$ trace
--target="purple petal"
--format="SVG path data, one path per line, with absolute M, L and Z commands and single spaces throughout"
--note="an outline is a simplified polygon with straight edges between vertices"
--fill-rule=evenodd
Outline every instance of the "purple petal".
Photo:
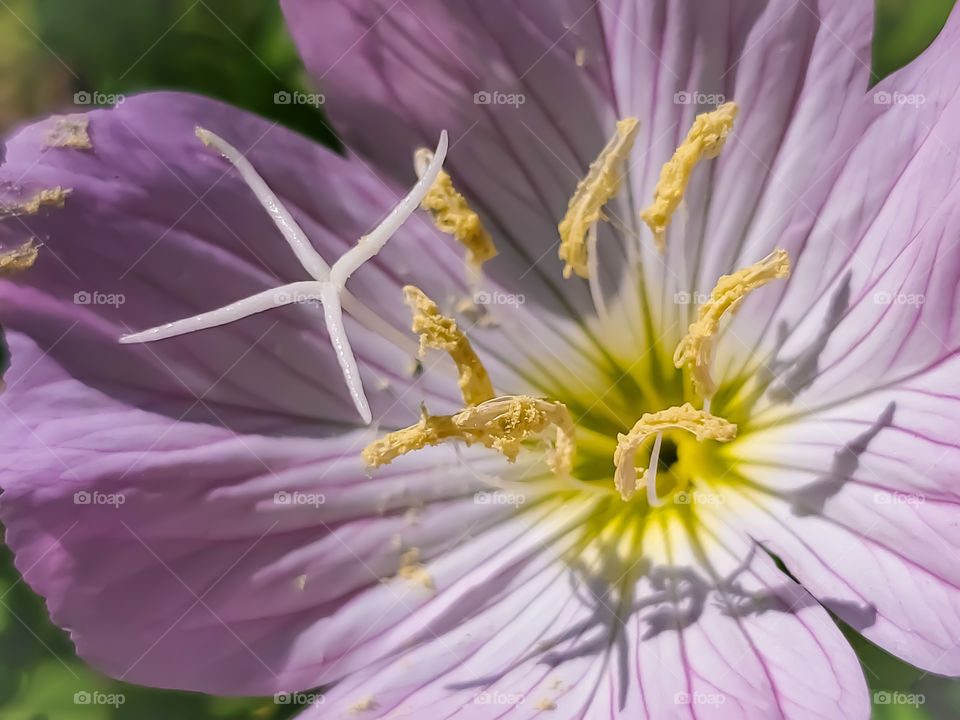
M 229 164 L 200 143 L 193 133 L 198 123 L 221 132 L 245 153 L 293 212 L 321 253 L 335 259 L 391 209 L 402 189 L 385 184 L 358 163 L 347 161 L 281 128 L 218 103 L 186 95 L 162 94 L 130 98 L 118 108 L 88 114 L 92 151 L 46 147 L 46 139 L 55 117 L 27 128 L 7 143 L 7 158 L 0 171 L 3 204 L 26 200 L 42 189 L 60 187 L 70 191 L 62 209 L 44 208 L 36 215 L 4 219 L 0 232 L 4 244 L 13 245 L 34 234 L 45 244 L 32 270 L 1 286 L 4 326 L 26 331 L 75 375 L 133 403 L 151 402 L 151 409 L 244 428 L 274 429 L 304 422 L 357 422 L 325 331 L 320 309 L 310 302 L 266 313 L 223 327 L 145 347 L 119 346 L 119 335 L 210 310 L 262 290 L 307 277 L 269 218 Z M 410 356 L 353 325 L 354 343 L 375 408 L 380 415 L 392 407 L 394 423 L 406 422 L 420 398 L 398 405 L 397 392 L 410 385 Z M 358 273 L 350 287 L 406 335 L 409 321 L 400 298 L 397 258 L 388 257 Z M 424 252 L 438 238 L 424 223 L 404 229 L 395 244 L 423 257 L 417 265 L 426 291 L 443 296 L 456 289 L 459 269 L 456 255 Z M 455 389 L 439 397 L 457 398 Z
M 76 376 L 124 400 L 177 416 L 261 431 L 321 422 L 356 423 L 355 415 L 323 327 L 322 310 L 310 303 L 275 310 L 225 326 L 147 346 L 119 346 L 120 335 L 203 312 L 281 284 L 308 278 L 285 242 L 234 169 L 194 136 L 198 123 L 221 134 L 244 153 L 294 215 L 322 255 L 332 262 L 391 209 L 405 188 L 377 177 L 359 160 L 345 160 L 288 131 L 213 101 L 175 93 L 133 97 L 117 108 L 87 114 L 92 151 L 47 147 L 47 137 L 56 117 L 27 128 L 7 143 L 7 160 L 0 170 L 0 204 L 21 202 L 50 187 L 70 190 L 62 208 L 43 208 L 38 215 L 7 217 L 0 224 L 0 242 L 12 246 L 35 234 L 45 245 L 34 268 L 15 279 L 21 286 L 0 283 L 5 326 L 26 331 Z M 400 350 L 348 319 L 348 328 L 374 410 L 389 425 L 406 425 L 419 414 L 419 403 L 426 398 L 434 413 L 461 406 L 451 367 L 444 361 L 409 394 L 416 339 L 409 331 L 409 310 L 400 302 L 402 285 L 412 281 L 449 310 L 474 293 L 466 287 L 462 251 L 418 212 L 376 258 L 350 279 L 349 289 L 409 340 L 410 349 Z M 571 383 L 600 357 L 579 328 L 541 311 L 517 306 L 489 307 L 500 327 L 476 335 L 500 387 L 524 391 L 525 377 L 519 377 L 515 361 L 525 353 L 568 357 Z
M 12 367 L 0 412 L 3 457 L 1 518 L 7 530 L 6 539 L 27 582 L 45 597 L 53 620 L 70 631 L 80 655 L 106 673 L 131 682 L 225 694 L 266 694 L 324 684 L 393 651 L 422 629 L 421 615 L 436 612 L 450 587 L 468 588 L 477 573 L 507 573 L 512 553 L 517 553 L 531 521 L 515 518 L 514 506 L 479 503 L 473 495 L 495 473 L 502 477 L 502 458 L 487 451 L 458 453 L 451 447 L 422 451 L 366 478 L 358 452 L 375 434 L 367 429 L 325 440 L 239 435 L 223 428 L 172 419 L 124 405 L 70 377 L 29 339 L 11 332 Z M 437 592 L 396 577 L 411 547 L 429 567 Z M 542 516 L 535 487 L 525 491 L 534 517 Z M 396 629 L 404 621 L 410 628 L 406 636 Z M 538 473 L 520 464 L 516 472 Z
M 396 179 L 411 176 L 410 147 L 429 145 L 427 138 L 443 127 L 451 133 L 451 151 L 447 165 L 457 185 L 482 217 L 502 254 L 486 266 L 514 292 L 525 292 L 560 310 L 573 301 L 583 309 L 588 301 L 585 284 L 561 282 L 557 228 L 575 186 L 613 131 L 612 94 L 598 6 L 585 0 L 566 0 L 552 4 L 428 0 L 409 4 L 350 0 L 333 3 L 286 0 L 283 5 L 292 31 L 307 65 L 325 92 L 329 114 L 348 145 Z
M 734 0 L 704 4 L 696 2 L 607 3 L 565 2 L 542 12 L 515 2 L 338 3 L 322 5 L 303 0 L 285 0 L 284 7 L 307 64 L 327 94 L 330 115 L 352 145 L 395 176 L 402 177 L 408 162 L 370 108 L 385 106 L 392 130 L 422 144 L 432 128 L 448 127 L 454 140 L 449 167 L 469 198 L 478 204 L 499 242 L 513 245 L 518 255 L 490 264 L 507 285 L 532 284 L 531 257 L 548 282 L 557 283 L 556 226 L 574 189 L 620 117 L 637 116 L 642 123 L 631 164 L 632 202 L 613 202 L 607 212 L 629 231 L 638 226 L 634 211 L 650 203 L 660 169 L 683 138 L 696 113 L 726 98 L 744 106 L 733 138 L 720 159 L 696 175 L 673 235 L 666 271 L 645 227 L 638 230 L 645 249 L 647 300 L 655 316 L 676 311 L 671 299 L 677 291 L 709 290 L 718 276 L 738 263 L 748 229 L 758 224 L 767 245 L 786 222 L 799 197 L 815 209 L 837 174 L 836 157 L 808 151 L 837 141 L 837 124 L 857 109 L 868 85 L 873 2 L 822 2 L 814 8 L 787 0 L 759 4 Z M 601 240 L 602 275 L 613 283 L 620 279 L 626 239 Z M 526 94 L 527 103 L 519 108 L 475 104 L 473 95 L 479 88 Z M 843 135 L 853 138 L 871 121 L 868 113 Z M 583 286 L 566 282 L 560 292 L 575 298 Z M 522 275 L 509 276 L 519 262 Z
M 212 101 L 172 93 L 131 98 L 118 109 L 88 114 L 92 149 L 49 148 L 45 142 L 54 118 L 27 128 L 10 141 L 0 175 L 4 205 L 27 199 L 43 188 L 69 189 L 63 207 L 2 219 L 0 237 L 6 245 L 35 234 L 45 243 L 35 267 L 0 286 L 13 363 L 0 408 L 4 462 L 2 515 L 19 568 L 48 601 L 55 621 L 73 632 L 81 655 L 114 676 L 145 683 L 227 693 L 267 692 L 316 685 L 391 649 L 379 623 L 397 622 L 415 604 L 383 589 L 378 580 L 397 573 L 401 551 L 415 545 L 427 560 L 469 528 L 480 537 L 510 509 L 475 504 L 468 494 L 501 471 L 502 459 L 485 449 L 467 472 L 450 447 L 419 455 L 367 480 L 358 455 L 375 432 L 348 433 L 355 418 L 316 308 L 300 305 L 150 346 L 119 345 L 119 335 L 202 311 L 304 275 L 285 242 L 230 166 L 194 138 L 196 123 L 215 130 L 243 150 L 292 211 L 320 252 L 335 258 L 390 209 L 403 189 L 286 131 Z M 595 354 L 583 350 L 582 332 L 522 305 L 497 305 L 473 336 L 500 389 L 548 394 L 595 380 Z M 449 309 L 467 296 L 461 252 L 420 215 L 350 281 L 350 288 L 416 345 L 400 287 L 413 281 Z M 424 379 L 411 381 L 414 356 L 351 323 L 352 338 L 375 410 L 385 426 L 414 423 L 423 399 L 436 414 L 462 406 L 452 363 L 440 353 L 428 357 Z M 326 493 L 332 502 L 319 510 L 277 508 L 274 492 Z M 524 355 L 556 357 L 558 371 L 531 382 Z M 74 505 L 76 492 L 126 497 L 120 509 Z M 355 597 L 371 608 L 344 620 L 335 614 Z M 421 507 L 431 520 L 408 535 L 404 531 Z M 366 629 L 381 645 L 351 646 Z M 304 574 L 309 593 L 295 588 Z

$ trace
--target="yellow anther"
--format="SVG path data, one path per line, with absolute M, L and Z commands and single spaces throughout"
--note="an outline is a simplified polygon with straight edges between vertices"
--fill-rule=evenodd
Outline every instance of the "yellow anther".
M 491 237 L 484 228 L 478 215 L 470 207 L 463 195 L 457 192 L 448 173 L 441 171 L 420 205 L 430 212 L 438 228 L 442 231 L 452 235 L 467 249 L 467 264 L 478 271 L 484 262 L 493 258 L 498 254 Z M 432 159 L 434 153 L 422 147 L 416 152 L 414 161 L 417 174 L 421 175 Z
M 725 442 L 733 440 L 736 436 L 737 426 L 704 410 L 696 410 L 689 402 L 683 405 L 669 408 L 653 413 L 643 414 L 628 434 L 618 434 L 618 445 L 614 455 L 615 470 L 615 484 L 623 499 L 628 501 L 638 489 L 642 489 L 646 484 L 646 470 L 642 471 L 638 478 L 635 464 L 637 451 L 648 437 L 662 431 L 673 429 L 683 430 L 694 435 L 698 441 L 709 439 Z
M 60 116 L 53 118 L 47 132 L 47 146 L 58 148 L 70 148 L 80 150 L 91 150 L 93 146 L 89 133 L 89 120 L 84 114 Z
M 400 567 L 397 573 L 397 577 L 405 580 L 411 585 L 420 585 L 431 590 L 435 588 L 433 577 L 424 567 L 420 562 L 420 552 L 419 548 L 415 547 L 401 555 L 400 562 Z
M 455 320 L 440 313 L 435 303 L 416 287 L 409 285 L 404 287 L 405 300 L 413 312 L 412 330 L 420 335 L 420 356 L 423 357 L 427 348 L 445 350 L 455 362 L 459 373 L 458 383 L 462 393 L 465 405 L 472 406 L 493 398 L 495 393 L 487 372 L 464 333 L 459 329 Z
M 352 704 L 348 708 L 348 713 L 355 715 L 375 710 L 379 707 L 373 695 L 369 695 Z
M 713 337 L 718 330 L 720 321 L 725 313 L 735 314 L 747 294 L 775 279 L 788 277 L 790 268 L 789 256 L 785 250 L 778 249 L 757 263 L 720 278 L 707 301 L 699 307 L 697 320 L 690 325 L 687 334 L 679 343 L 674 354 L 674 364 L 678 369 L 687 368 L 698 394 L 705 399 L 712 398 L 717 388 L 710 372 L 712 359 Z
M 635 118 L 626 118 L 617 123 L 616 132 L 590 167 L 585 178 L 580 181 L 571 199 L 565 216 L 558 226 L 561 242 L 559 250 L 559 258 L 566 262 L 563 272 L 564 278 L 568 278 L 574 273 L 583 278 L 589 278 L 587 236 L 589 228 L 593 223 L 606 219 L 602 207 L 618 193 L 625 175 L 623 166 L 633 146 L 639 127 L 639 121 Z
M 476 406 L 466 408 L 453 415 L 431 416 L 424 408 L 419 422 L 407 428 L 390 433 L 368 445 L 361 454 L 367 467 L 380 467 L 407 453 L 448 440 L 460 440 L 469 445 L 477 443 L 500 452 L 511 462 L 515 462 L 523 442 L 553 426 L 557 427 L 557 437 L 555 445 L 547 460 L 552 470 L 560 475 L 570 473 L 575 446 L 573 421 L 566 406 L 561 403 L 523 395 L 494 398 Z
M 22 245 L 12 250 L 4 252 L 0 252 L 0 277 L 5 277 L 9 275 L 29 269 L 37 259 L 39 250 L 39 246 L 35 245 L 32 238 Z
M 71 194 L 71 190 L 58 186 L 54 188 L 42 190 L 28 200 L 7 205 L 0 205 L 0 218 L 24 215 L 35 215 L 43 208 L 63 208 L 67 197 Z
M 718 156 L 738 114 L 738 106 L 733 101 L 720 106 L 714 111 L 698 115 L 685 139 L 662 169 L 655 191 L 653 204 L 641 213 L 640 217 L 652 229 L 657 247 L 662 253 L 665 249 L 665 233 L 674 212 L 682 200 L 693 171 L 699 161 L 704 158 L 711 159 Z

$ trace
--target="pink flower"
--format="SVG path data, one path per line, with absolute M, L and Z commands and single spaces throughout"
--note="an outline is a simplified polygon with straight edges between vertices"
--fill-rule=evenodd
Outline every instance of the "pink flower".
M 290 26 L 350 152 L 344 158 L 281 128 L 210 100 L 168 92 L 133 97 L 114 109 L 39 121 L 9 139 L 0 173 L 0 241 L 9 249 L 34 236 L 43 244 L 33 267 L 0 282 L 0 312 L 13 360 L 0 401 L 0 515 L 19 568 L 91 665 L 129 682 L 222 694 L 274 694 L 324 687 L 306 718 L 510 718 L 868 717 L 869 699 L 860 665 L 828 611 L 892 653 L 930 672 L 960 676 L 959 381 L 957 162 L 960 12 L 918 60 L 870 89 L 871 0 L 660 2 L 410 0 L 399 2 L 285 0 Z M 568 408 L 577 434 L 571 474 L 529 440 L 513 464 L 495 449 L 452 441 L 410 452 L 371 472 L 360 451 L 385 433 L 464 406 L 449 357 L 429 353 L 419 366 L 402 287 L 415 284 L 460 324 L 499 395 L 541 397 Z M 365 263 L 334 293 L 311 253 L 332 266 L 415 185 L 414 150 L 435 146 L 444 129 L 450 137 L 444 166 L 500 252 L 478 275 L 455 240 L 419 210 Z M 557 227 L 590 165 L 627 117 L 640 121 L 617 188 L 590 226 L 582 270 L 564 280 Z M 660 174 L 700 113 L 729 101 L 740 109 L 724 146 L 703 154 L 669 214 L 663 255 L 639 213 L 653 203 Z M 119 344 L 118 337 L 204 313 L 282 285 L 323 284 L 325 317 L 314 296 L 222 325 L 148 344 Z M 673 356 L 721 276 L 751 266 L 779 247 L 791 269 L 738 297 L 688 365 Z M 295 254 L 236 167 L 196 139 L 199 125 L 239 150 L 310 241 Z M 654 453 L 636 421 L 687 401 L 736 427 L 736 439 L 653 427 Z M 376 426 L 360 423 L 367 402 Z M 343 305 L 343 328 L 329 313 Z

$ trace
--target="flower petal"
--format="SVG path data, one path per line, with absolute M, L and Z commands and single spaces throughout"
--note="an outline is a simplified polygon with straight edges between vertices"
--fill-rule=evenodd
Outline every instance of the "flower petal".
M 650 528 L 637 559 L 644 570 L 629 604 L 600 568 L 568 564 L 596 507 L 595 501 L 545 494 L 551 484 L 537 482 L 538 466 L 516 468 L 525 481 L 504 490 L 524 496 L 519 506 L 477 502 L 492 476 L 509 480 L 502 459 L 485 451 L 457 453 L 447 446 L 412 455 L 365 481 L 349 444 L 362 445 L 365 431 L 324 441 L 244 435 L 129 408 L 73 379 L 26 337 L 11 333 L 12 366 L 2 406 L 4 465 L 0 514 L 24 578 L 47 598 L 54 621 L 70 629 L 81 655 L 106 672 L 130 681 L 220 693 L 282 693 L 343 679 L 328 695 L 323 712 L 346 714 L 369 700 L 378 711 L 422 710 L 440 718 L 463 707 L 468 716 L 489 717 L 489 705 L 523 695 L 522 715 L 552 703 L 573 718 L 627 707 L 634 717 L 686 716 L 685 702 L 730 704 L 738 717 L 863 716 L 862 680 L 855 658 L 825 613 L 757 549 L 705 516 L 706 533 L 693 545 L 679 520 Z M 614 567 L 616 579 L 632 570 Z
M 390 589 L 379 581 L 401 571 L 404 552 L 416 547 L 424 563 L 471 531 L 479 536 L 449 573 L 452 582 L 485 556 L 524 533 L 529 524 L 499 526 L 514 508 L 476 503 L 471 494 L 502 474 L 503 459 L 489 450 L 461 454 L 449 447 L 425 451 L 365 481 L 359 453 L 375 432 L 346 432 L 355 420 L 315 309 L 302 305 L 152 346 L 119 345 L 119 335 L 203 310 L 302 276 L 291 252 L 230 166 L 195 140 L 194 125 L 201 122 L 243 149 L 324 254 L 338 255 L 392 206 L 401 191 L 366 170 L 267 123 L 214 102 L 173 93 L 132 97 L 119 108 L 72 119 L 72 127 L 84 123 L 92 148 L 51 147 L 49 133 L 65 122 L 57 117 L 25 129 L 8 143 L 2 175 L 3 242 L 36 235 L 45 243 L 35 267 L 0 286 L 14 364 L 2 400 L 2 515 L 18 565 L 32 585 L 47 598 L 55 621 L 72 630 L 81 654 L 106 672 L 134 681 L 215 692 L 265 692 L 314 686 L 389 652 L 397 640 L 386 631 L 431 596 L 424 588 Z M 351 280 L 351 288 L 399 331 L 409 334 L 409 310 L 399 302 L 403 283 L 414 282 L 448 306 L 465 298 L 462 257 L 422 216 Z M 411 379 L 416 341 L 411 333 L 409 352 L 353 325 L 355 348 L 369 380 L 385 380 L 371 399 L 384 425 L 405 425 L 415 419 L 423 399 L 434 413 L 461 407 L 455 373 L 429 372 L 416 383 Z M 489 306 L 478 340 L 498 387 L 524 392 L 541 387 L 516 370 L 524 354 L 569 355 L 575 326 L 545 325 L 514 295 L 506 305 Z M 596 370 L 582 350 L 558 365 L 551 383 L 585 383 Z M 332 504 L 316 509 L 278 507 L 276 492 L 325 494 Z M 21 206 L 42 190 L 58 188 L 60 200 L 29 211 Z M 121 507 L 83 506 L 82 500 L 121 498 Z M 506 346 L 497 334 L 523 339 Z M 370 642 L 353 646 L 366 630 Z
M 819 156 L 815 179 L 802 183 L 783 173 L 776 175 L 794 197 L 789 212 L 761 209 L 750 233 L 745 238 L 739 261 L 761 257 L 777 244 L 791 253 L 791 278 L 758 291 L 758 300 L 747 300 L 717 348 L 717 365 L 730 381 L 747 370 L 773 373 L 758 411 L 775 404 L 768 417 L 807 412 L 904 381 L 948 361 L 960 344 L 960 331 L 955 314 L 960 257 L 952 241 L 958 231 L 956 157 L 943 149 L 959 141 L 957 118 L 960 109 L 958 78 L 942 69 L 959 61 L 960 13 L 954 12 L 940 36 L 914 63 L 887 78 L 867 94 L 852 97 Z
M 455 183 L 480 214 L 502 254 L 485 266 L 513 292 L 524 292 L 559 311 L 569 311 L 571 302 L 583 312 L 590 302 L 585 283 L 563 283 L 560 273 L 558 224 L 577 183 L 613 132 L 612 92 L 597 5 L 586 0 L 565 0 L 548 5 L 502 1 L 436 0 L 402 3 L 343 0 L 333 3 L 287 0 L 282 3 L 290 26 L 307 65 L 325 92 L 329 114 L 349 145 L 394 178 L 408 178 L 411 166 L 410 146 L 428 145 L 427 139 L 442 127 L 451 133 L 451 151 L 447 165 Z
M 43 190 L 61 188 L 63 208 L 51 203 L 32 214 L 1 214 L 0 242 L 14 247 L 33 234 L 45 244 L 33 269 L 14 278 L 20 287 L 0 282 L 4 324 L 29 333 L 76 377 L 131 403 L 180 417 L 249 430 L 274 432 L 324 423 L 355 424 L 356 417 L 315 303 L 299 303 L 217 328 L 145 346 L 118 345 L 120 335 L 214 309 L 271 287 L 308 278 L 268 216 L 228 162 L 201 144 L 193 132 L 198 123 L 223 135 L 245 154 L 301 225 L 319 252 L 331 263 L 393 207 L 405 188 L 377 177 L 360 160 L 346 160 L 286 130 L 222 104 L 190 95 L 164 93 L 130 97 L 120 107 L 72 117 L 86 125 L 92 149 L 49 147 L 49 134 L 65 120 L 55 117 L 26 128 L 7 143 L 6 161 L 0 169 L 0 207 L 15 208 Z M 460 399 L 452 368 L 431 358 L 431 368 L 412 393 L 416 343 L 400 288 L 415 283 L 447 309 L 474 297 L 466 282 L 461 250 L 418 212 L 376 258 L 354 274 L 348 288 L 391 326 L 407 347 L 399 348 L 347 318 L 348 328 L 375 413 L 388 425 L 403 426 L 417 418 L 421 400 L 435 412 L 459 409 Z M 588 377 L 599 355 L 578 328 L 491 284 L 483 291 L 492 302 L 476 335 L 498 385 L 508 391 L 527 392 L 531 375 L 517 371 L 523 354 L 561 356 L 570 376 L 551 379 L 552 384 L 576 382 L 578 371 Z
M 645 572 L 629 598 L 615 589 L 632 570 L 621 568 L 606 580 L 598 568 L 574 567 L 560 561 L 566 549 L 562 541 L 548 550 L 551 562 L 515 590 L 509 604 L 490 605 L 476 617 L 413 650 L 368 668 L 327 691 L 324 702 L 304 717 L 349 718 L 363 708 L 369 718 L 421 717 L 446 718 L 534 717 L 546 713 L 558 718 L 629 717 L 633 718 L 696 717 L 708 713 L 727 718 L 866 718 L 870 712 L 865 682 L 857 658 L 825 611 L 798 585 L 781 573 L 762 549 L 730 530 L 720 512 L 704 518 L 693 543 L 681 519 L 674 517 L 648 529 L 643 538 Z
M 152 409 L 242 428 L 272 429 L 304 422 L 356 423 L 356 418 L 323 327 L 321 310 L 313 303 L 301 303 L 208 331 L 147 346 L 120 346 L 119 335 L 206 311 L 285 282 L 308 279 L 269 218 L 229 164 L 193 135 L 198 123 L 220 131 L 245 152 L 296 217 L 321 253 L 334 260 L 393 207 L 401 189 L 385 184 L 358 163 L 345 160 L 286 130 L 217 102 L 180 94 L 156 94 L 130 98 L 119 107 L 72 117 L 86 123 L 92 149 L 49 147 L 49 134 L 65 120 L 53 117 L 23 130 L 7 143 L 6 160 L 0 170 L 0 202 L 5 208 L 27 201 L 43 189 L 60 188 L 67 193 L 62 207 L 41 207 L 37 213 L 5 216 L 0 224 L 0 240 L 12 246 L 33 235 L 45 243 L 33 268 L 1 286 L 4 325 L 29 332 L 76 376 L 135 403 L 150 400 Z M 355 346 L 374 405 L 381 414 L 392 408 L 396 424 L 415 414 L 419 398 L 397 404 L 398 395 L 409 385 L 412 348 L 401 352 L 372 333 L 353 327 Z M 399 276 L 396 256 L 387 256 L 352 279 L 350 287 L 405 335 L 409 322 L 398 289 L 412 278 Z M 438 235 L 421 222 L 404 229 L 396 243 L 419 255 L 425 290 L 444 296 L 460 286 L 456 255 L 422 252 Z M 441 399 L 457 397 L 455 389 L 438 393 Z
M 945 367 L 908 384 L 847 403 L 796 422 L 753 433 L 732 448 L 738 459 L 738 470 L 750 483 L 731 483 L 728 491 L 746 531 L 783 559 L 790 571 L 831 610 L 879 646 L 921 668 L 944 675 L 960 675 L 960 651 L 955 643 L 960 634 L 960 573 L 957 561 L 960 536 L 956 519 L 960 509 L 960 450 L 954 429 L 960 401 L 956 388 L 956 369 Z
M 684 1 L 641 3 L 625 1 L 602 4 L 618 100 L 623 113 L 640 117 L 642 128 L 633 163 L 633 187 L 638 208 L 650 206 L 662 166 L 684 139 L 696 115 L 729 100 L 741 108 L 732 133 L 718 158 L 698 166 L 668 233 L 666 258 L 659 256 L 647 227 L 642 227 L 644 274 L 654 315 L 668 320 L 677 314 L 675 293 L 708 294 L 719 276 L 767 256 L 788 230 L 800 233 L 812 223 L 824 195 L 843 168 L 842 155 L 876 113 L 859 113 L 870 81 L 870 48 L 873 26 L 872 0 L 829 0 L 814 4 L 785 0 L 760 3 L 725 0 L 708 3 Z M 832 152 L 811 152 L 810 148 L 837 148 Z
M 890 93 L 888 106 L 865 98 L 863 111 L 874 119 L 845 158 L 835 188 L 809 233 L 792 235 L 784 244 L 801 243 L 794 273 L 783 289 L 766 288 L 767 302 L 747 302 L 724 339 L 728 378 L 753 370 L 739 396 L 757 400 L 739 441 L 731 449 L 748 484 L 732 483 L 748 531 L 784 560 L 791 571 L 822 601 L 869 638 L 913 664 L 943 674 L 960 675 L 958 597 L 960 578 L 950 562 L 960 544 L 955 529 L 958 506 L 955 438 L 950 431 L 960 410 L 958 295 L 960 256 L 952 240 L 958 232 L 956 158 L 942 150 L 957 134 L 957 78 L 940 70 L 957 61 L 960 13 L 954 12 L 941 36 L 915 63 L 887 79 L 876 91 Z M 744 364 L 744 348 L 773 347 Z M 894 92 L 915 98 L 913 104 L 892 99 Z M 777 341 L 756 339 L 776 330 Z M 909 137 L 890 146 L 889 138 Z
M 366 479 L 358 451 L 374 436 L 367 429 L 325 440 L 238 435 L 224 428 L 181 421 L 127 406 L 75 380 L 22 334 L 9 333 L 14 361 L 0 408 L 3 493 L 0 512 L 15 559 L 27 582 L 45 597 L 54 622 L 70 630 L 79 654 L 104 672 L 127 681 L 222 694 L 264 694 L 325 684 L 390 652 L 423 628 L 419 617 L 439 613 L 453 585 L 459 598 L 484 573 L 511 572 L 506 557 L 518 553 L 531 524 L 516 517 L 518 503 L 541 517 L 535 485 L 514 503 L 485 503 L 475 495 L 495 472 L 502 477 L 503 459 L 487 450 L 458 452 L 449 446 L 421 451 Z M 473 608 L 453 605 L 439 623 L 455 624 Z M 397 573 L 428 564 L 430 575 Z M 543 465 L 516 468 L 535 479 Z M 483 597 L 495 602 L 501 591 L 488 591 Z M 523 567 L 523 553 L 511 561 Z

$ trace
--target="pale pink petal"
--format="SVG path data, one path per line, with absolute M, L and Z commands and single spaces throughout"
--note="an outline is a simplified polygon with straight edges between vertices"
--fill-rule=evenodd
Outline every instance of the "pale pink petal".
M 518 577 L 509 602 L 490 604 L 472 620 L 429 639 L 424 645 L 366 669 L 326 692 L 323 704 L 306 713 L 306 717 L 350 718 L 363 706 L 368 718 L 447 717 L 676 718 L 711 716 L 735 718 L 867 718 L 869 711 L 865 682 L 854 653 L 825 611 L 798 585 L 779 571 L 761 548 L 731 529 L 726 515 L 706 513 L 693 541 L 678 520 L 647 529 L 639 567 L 645 570 L 629 597 L 621 590 L 631 569 L 610 564 L 608 581 L 598 569 L 564 561 L 567 542 L 558 542 L 528 572 Z
M 792 573 L 831 610 L 877 644 L 913 664 L 939 674 L 960 674 L 960 652 L 955 643 L 960 634 L 960 575 L 957 550 L 960 540 L 956 519 L 960 506 L 960 453 L 953 420 L 960 407 L 954 369 L 943 368 L 911 382 L 788 424 L 757 431 L 732 448 L 739 460 L 738 471 L 748 482 L 731 482 L 728 491 L 745 530 L 782 558 Z
M 80 655 L 105 673 L 131 682 L 225 694 L 265 694 L 327 683 L 394 650 L 423 629 L 422 615 L 445 603 L 449 587 L 469 588 L 478 573 L 511 573 L 523 568 L 529 554 L 520 549 L 535 517 L 543 516 L 535 483 L 519 492 L 524 502 L 491 505 L 474 496 L 503 474 L 503 459 L 489 451 L 459 451 L 451 446 L 425 450 L 367 477 L 358 453 L 377 433 L 366 429 L 326 439 L 273 438 L 175 419 L 125 405 L 73 378 L 20 333 L 10 333 L 13 362 L 0 407 L 3 461 L 0 507 L 7 542 L 26 581 L 45 597 L 54 622 L 69 630 Z M 397 578 L 403 555 L 414 547 L 430 569 L 437 592 L 416 581 Z M 459 590 L 443 622 L 454 626 L 474 611 Z M 533 480 L 545 471 L 542 463 L 515 469 Z

